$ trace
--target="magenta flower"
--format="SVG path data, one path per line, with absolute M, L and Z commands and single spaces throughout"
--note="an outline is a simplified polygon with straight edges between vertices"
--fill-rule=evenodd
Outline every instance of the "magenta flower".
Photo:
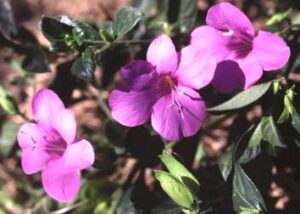
M 184 137 L 192 136 L 199 130 L 202 125 L 205 118 L 206 105 L 198 93 L 194 89 L 199 89 L 209 84 L 213 77 L 216 64 L 215 59 L 207 55 L 203 52 L 190 46 L 184 48 L 178 54 L 170 38 L 166 35 L 162 35 L 152 41 L 147 52 L 147 61 L 138 60 L 131 63 L 121 69 L 121 79 L 122 83 L 120 87 L 112 91 L 109 98 L 109 104 L 111 108 L 113 118 L 123 125 L 131 127 L 140 125 L 146 123 L 150 117 L 151 121 L 153 127 L 160 135 L 169 140 L 177 141 Z
M 264 31 L 259 31 L 256 35 L 251 22 L 242 11 L 227 2 L 223 2 L 211 7 L 208 12 L 206 19 L 207 26 L 198 27 L 191 33 L 191 45 L 206 48 L 206 50 L 216 57 L 218 63 L 215 76 L 212 83 L 216 88 L 225 93 L 233 91 L 239 87 L 248 88 L 258 81 L 263 74 L 263 70 L 270 71 L 282 68 L 288 61 L 290 54 L 290 49 L 282 38 L 272 33 Z
M 76 122 L 72 111 L 65 109 L 64 105 L 57 95 L 53 91 L 46 89 L 42 89 L 37 92 L 33 99 L 32 111 L 34 119 L 37 123 L 25 123 L 18 132 L 17 137 L 19 145 L 22 150 L 22 168 L 25 174 L 31 174 L 42 171 L 42 181 L 45 191 L 53 198 L 59 201 L 64 202 L 74 199 L 80 188 L 80 170 L 88 168 L 93 164 L 95 155 L 93 148 L 88 140 L 80 140 L 76 138 Z

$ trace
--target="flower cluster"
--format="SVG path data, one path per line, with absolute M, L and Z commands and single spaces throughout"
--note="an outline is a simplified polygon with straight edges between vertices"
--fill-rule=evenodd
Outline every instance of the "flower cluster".
M 264 71 L 272 71 L 282 68 L 287 62 L 290 56 L 290 49 L 282 38 L 272 33 L 264 31 L 255 32 L 251 22 L 243 12 L 229 3 L 224 2 L 211 7 L 208 12 L 206 20 L 207 25 L 196 28 L 191 34 L 191 40 L 189 45 L 177 51 L 170 37 L 162 35 L 154 39 L 148 48 L 146 60 L 137 60 L 123 67 L 120 72 L 121 82 L 120 86 L 112 91 L 109 97 L 109 105 L 114 119 L 123 125 L 132 127 L 144 124 L 150 120 L 153 128 L 164 138 L 171 141 L 176 141 L 196 134 L 202 126 L 206 117 L 206 105 L 197 90 L 211 84 L 222 93 L 229 93 L 241 88 L 248 88 L 257 82 L 261 77 Z M 64 107 L 63 103 L 53 91 L 46 89 L 42 89 L 35 94 L 32 107 L 33 116 L 36 123 L 26 123 L 20 129 L 17 135 L 18 143 L 22 150 L 22 169 L 27 174 L 31 174 L 41 171 L 44 189 L 51 197 L 59 201 L 66 202 L 75 198 L 80 188 L 80 170 L 88 168 L 94 163 L 95 156 L 93 148 L 88 140 L 81 140 L 76 137 L 76 123 L 73 113 Z
M 151 117 L 151 123 L 154 129 L 165 139 L 175 141 L 194 135 L 201 127 L 205 119 L 206 106 L 203 100 L 196 90 L 204 87 L 211 82 L 220 92 L 226 93 L 231 92 L 239 88 L 249 88 L 261 78 L 263 71 L 271 71 L 283 67 L 288 61 L 290 54 L 290 49 L 280 37 L 272 33 L 261 31 L 256 35 L 250 21 L 243 12 L 229 3 L 223 2 L 210 8 L 206 19 L 207 25 L 196 28 L 191 34 L 191 44 L 177 53 L 171 40 L 167 35 L 162 35 L 152 41 L 147 52 L 147 61 L 138 60 L 127 65 L 121 69 L 121 83 L 120 87 L 112 91 L 109 100 L 113 118 L 123 125 L 131 127 L 146 123 Z
M 73 114 L 70 110 L 65 109 L 64 105 L 57 95 L 53 91 L 46 89 L 40 89 L 35 95 L 33 100 L 32 109 L 33 116 L 36 123 L 25 123 L 18 132 L 17 137 L 19 145 L 22 150 L 22 168 L 25 174 L 33 174 L 42 170 L 42 181 L 45 191 L 53 198 L 59 201 L 66 202 L 75 198 L 80 188 L 80 170 L 90 167 L 94 162 L 95 157 L 93 148 L 87 140 L 81 140 L 76 137 L 76 122 Z

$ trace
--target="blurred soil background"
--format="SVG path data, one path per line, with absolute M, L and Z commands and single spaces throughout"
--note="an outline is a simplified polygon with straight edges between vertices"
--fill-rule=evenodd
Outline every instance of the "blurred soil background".
M 91 142 L 96 141 L 103 135 L 109 135 L 105 129 L 107 114 L 104 109 L 100 107 L 102 102 L 106 100 L 110 91 L 117 85 L 119 80 L 116 71 L 133 57 L 129 55 L 132 51 L 119 52 L 111 49 L 102 60 L 102 65 L 97 67 L 95 84 L 83 82 L 70 73 L 70 69 L 74 57 L 70 54 L 58 54 L 49 53 L 48 48 L 49 43 L 42 34 L 39 28 L 39 23 L 42 15 L 52 16 L 65 15 L 91 23 L 101 23 L 107 20 L 111 20 L 118 9 L 130 4 L 129 0 L 10 0 L 16 25 L 23 28 L 32 33 L 44 50 L 49 61 L 49 72 L 37 74 L 29 74 L 30 78 L 26 80 L 18 65 L 14 60 L 7 63 L 7 58 L 16 55 L 10 48 L 5 47 L 0 49 L 0 84 L 10 92 L 15 99 L 20 109 L 28 118 L 32 118 L 31 111 L 31 101 L 34 93 L 38 88 L 48 87 L 56 91 L 66 105 L 74 111 L 77 119 L 79 136 L 89 138 Z M 224 197 L 230 189 L 230 183 L 223 182 L 218 170 L 217 161 L 227 148 L 236 138 L 262 115 L 262 109 L 261 105 L 255 105 L 250 111 L 239 114 L 231 114 L 227 116 L 209 116 L 207 125 L 202 132 L 206 134 L 199 139 L 199 135 L 186 139 L 174 146 L 174 150 L 197 174 L 202 185 L 205 196 L 214 200 L 214 213 L 233 213 L 230 197 Z M 262 153 L 258 158 L 246 166 L 246 171 L 256 184 L 262 193 L 271 213 L 300 213 L 300 168 L 299 149 L 280 150 L 277 157 L 271 157 Z M 137 205 L 137 209 L 149 206 L 156 203 L 152 196 L 153 189 L 158 187 L 150 169 L 159 166 L 159 161 L 149 155 L 157 156 L 163 148 L 163 143 L 157 138 L 152 139 L 144 127 L 138 127 L 130 131 L 126 138 L 127 144 L 131 145 L 131 155 L 123 158 L 117 163 L 113 169 L 108 169 L 109 180 L 119 185 L 131 183 L 137 183 L 134 189 L 136 195 L 133 200 Z M 35 200 L 28 198 L 28 192 L 40 190 L 39 175 L 27 176 L 22 173 L 20 166 L 20 156 L 15 141 L 15 132 L 6 130 L 17 130 L 20 124 L 26 121 L 20 116 L 0 115 L 0 124 L 2 135 L 11 133 L 10 139 L 13 143 L 7 150 L 7 154 L 1 154 L 0 169 L 0 208 L 7 213 L 34 213 L 37 205 Z M 298 6 L 296 1 L 286 1 L 279 3 L 272 0 L 251 1 L 241 0 L 235 0 L 234 3 L 248 14 L 257 29 L 264 28 L 267 18 L 279 5 L 283 7 Z M 208 101 L 208 105 L 212 106 L 228 99 L 229 95 L 219 95 L 211 96 L 209 88 L 202 91 L 203 97 Z M 204 18 L 208 7 L 216 1 L 198 0 L 198 8 Z M 101 158 L 101 150 L 99 158 L 104 168 L 116 160 L 105 153 Z M 300 74 L 294 73 L 289 77 L 295 81 L 300 81 Z M 148 141 L 148 147 L 139 145 L 139 141 Z M 91 175 L 91 179 L 99 177 L 102 173 Z M 143 170 L 136 170 L 136 165 L 142 165 Z M 153 14 L 160 13 L 153 8 Z M 145 201 L 151 205 L 144 205 Z

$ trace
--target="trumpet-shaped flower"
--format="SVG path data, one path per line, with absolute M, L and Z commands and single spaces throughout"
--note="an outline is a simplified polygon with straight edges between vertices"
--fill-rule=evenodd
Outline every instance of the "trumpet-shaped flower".
M 46 89 L 40 89 L 35 95 L 33 99 L 32 110 L 33 116 L 36 123 L 26 123 L 22 125 L 17 135 L 18 143 L 22 151 L 22 168 L 25 174 L 31 174 L 42 171 L 42 181 L 45 191 L 53 198 L 59 201 L 66 202 L 75 198 L 80 188 L 80 170 L 88 168 L 93 164 L 95 155 L 93 148 L 87 140 L 80 140 L 76 138 L 76 122 L 72 111 L 65 109 L 64 105 L 57 95 L 53 91 Z
M 123 125 L 131 127 L 140 125 L 146 123 L 150 117 L 153 128 L 165 139 L 176 141 L 184 137 L 193 136 L 201 127 L 205 118 L 206 106 L 199 94 L 195 91 L 209 84 L 213 78 L 216 65 L 216 60 L 200 50 L 190 46 L 185 47 L 178 54 L 169 36 L 162 35 L 152 41 L 147 52 L 147 61 L 139 60 L 133 62 L 122 68 L 120 73 L 122 82 L 119 88 L 112 91 L 109 98 L 109 104 L 111 108 L 113 118 Z
M 231 92 L 239 87 L 247 88 L 251 86 L 261 78 L 263 70 L 270 71 L 282 68 L 288 61 L 290 54 L 290 49 L 282 38 L 272 33 L 264 31 L 259 31 L 256 35 L 251 22 L 244 13 L 234 6 L 226 2 L 222 2 L 210 8 L 207 15 L 206 20 L 207 25 L 195 29 L 191 35 L 191 45 L 204 48 L 209 52 L 216 57 L 218 63 L 215 76 L 212 82 L 215 87 L 224 93 Z

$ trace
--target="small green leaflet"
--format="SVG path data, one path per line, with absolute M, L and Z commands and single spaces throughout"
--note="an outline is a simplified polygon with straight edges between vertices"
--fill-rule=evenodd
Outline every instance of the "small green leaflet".
M 143 14 L 135 8 L 131 7 L 125 7 L 118 11 L 113 21 L 112 26 L 113 31 L 116 37 L 119 38 L 123 36 L 129 32 L 140 20 L 142 18 Z
M 160 170 L 156 170 L 154 173 L 157 180 L 159 181 L 162 188 L 168 195 L 172 200 L 181 206 L 190 210 L 194 210 L 195 205 L 192 193 L 190 192 L 188 188 L 184 185 L 176 178 L 171 174 Z

